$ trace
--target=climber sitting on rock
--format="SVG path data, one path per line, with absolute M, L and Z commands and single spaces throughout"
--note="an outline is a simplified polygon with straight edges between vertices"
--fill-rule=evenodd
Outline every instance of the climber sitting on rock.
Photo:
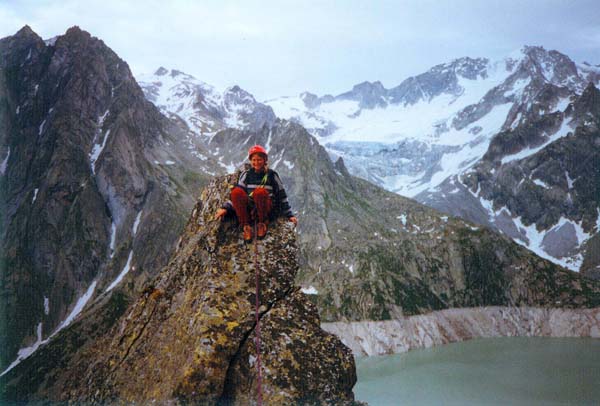
M 296 225 L 298 221 L 293 214 L 282 182 L 277 172 L 269 169 L 267 164 L 268 158 L 267 152 L 261 145 L 255 145 L 249 149 L 248 157 L 251 165 L 250 169 L 241 172 L 238 181 L 238 185 L 231 190 L 231 200 L 226 202 L 216 213 L 216 217 L 222 219 L 226 214 L 235 212 L 241 227 L 244 241 L 249 242 L 253 237 L 253 230 L 250 224 L 251 216 L 255 214 L 256 228 L 256 237 L 260 239 L 266 235 L 268 221 L 275 219 L 278 215 L 285 216 Z

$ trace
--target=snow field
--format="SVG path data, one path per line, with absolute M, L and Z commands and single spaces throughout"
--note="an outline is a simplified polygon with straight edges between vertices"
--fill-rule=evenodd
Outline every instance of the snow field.
M 49 337 L 42 341 L 42 322 L 39 322 L 37 329 L 37 341 L 30 346 L 20 349 L 16 360 L 11 363 L 8 368 L 3 371 L 0 375 L 1 377 L 8 372 L 29 356 L 35 352 L 38 348 L 47 343 L 59 332 L 73 322 L 83 309 L 93 295 L 97 282 L 93 281 L 86 291 L 77 301 L 74 308 L 67 317 Z M 44 298 L 45 313 L 49 314 L 49 303 L 47 298 Z

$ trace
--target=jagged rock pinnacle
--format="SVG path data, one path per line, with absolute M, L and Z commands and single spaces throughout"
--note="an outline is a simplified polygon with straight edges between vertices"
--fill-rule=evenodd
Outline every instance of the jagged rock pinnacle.
M 31 28 L 29 25 L 25 25 L 14 35 L 19 36 L 26 36 L 37 35 Z
M 214 213 L 226 197 L 234 176 L 213 180 L 203 192 L 170 262 L 112 330 L 94 345 L 83 358 L 86 362 L 70 368 L 65 387 L 61 388 L 62 400 L 98 403 L 110 401 L 142 402 L 157 401 L 194 402 L 247 404 L 256 398 L 256 350 L 254 345 L 255 323 L 254 319 L 255 277 L 253 246 L 244 244 L 236 225 L 231 221 L 220 222 L 214 219 Z M 354 362 L 350 350 L 336 337 L 322 330 L 316 308 L 293 283 L 298 269 L 296 236 L 292 224 L 282 219 L 271 224 L 268 235 L 258 246 L 258 265 L 260 276 L 262 380 L 263 398 L 266 404 L 294 404 L 304 402 L 345 404 L 353 402 L 352 387 L 356 381 Z

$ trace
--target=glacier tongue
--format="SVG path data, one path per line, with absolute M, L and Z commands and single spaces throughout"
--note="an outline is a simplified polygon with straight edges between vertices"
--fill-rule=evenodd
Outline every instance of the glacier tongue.
M 512 104 L 507 103 L 493 108 L 490 113 L 479 120 L 460 130 L 453 129 L 444 134 L 443 138 L 433 139 L 406 138 L 395 143 L 339 140 L 334 142 L 326 142 L 326 139 L 321 139 L 331 156 L 337 157 L 341 156 L 349 170 L 356 176 L 362 177 L 387 189 L 407 197 L 413 197 L 426 190 L 433 190 L 452 175 L 459 174 L 468 169 L 484 155 L 492 138 L 504 122 Z M 476 128 L 477 136 L 472 135 Z

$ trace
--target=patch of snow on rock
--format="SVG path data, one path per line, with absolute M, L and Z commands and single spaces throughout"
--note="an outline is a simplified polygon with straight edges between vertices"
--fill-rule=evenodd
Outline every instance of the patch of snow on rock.
M 127 262 L 125 266 L 121 272 L 118 276 L 109 286 L 106 290 L 107 293 L 120 283 L 123 278 L 129 271 L 131 267 L 131 263 L 133 256 L 133 250 L 131 250 L 129 254 Z
M 312 286 L 307 287 L 309 288 L 302 288 L 301 291 L 306 294 L 313 295 L 314 295 L 318 294 L 318 291 Z
M 116 234 L 117 228 L 115 223 L 113 222 L 112 221 L 111 227 L 110 246 L 110 258 L 113 258 L 115 250 L 116 238 Z
M 140 223 L 141 218 L 143 211 L 144 210 L 141 210 L 136 217 L 133 227 L 132 231 L 134 236 L 137 234 L 138 227 Z
M 8 162 L 10 155 L 10 153 L 11 151 L 9 146 L 6 156 L 0 165 L 0 174 L 3 175 L 5 174 L 7 168 Z

